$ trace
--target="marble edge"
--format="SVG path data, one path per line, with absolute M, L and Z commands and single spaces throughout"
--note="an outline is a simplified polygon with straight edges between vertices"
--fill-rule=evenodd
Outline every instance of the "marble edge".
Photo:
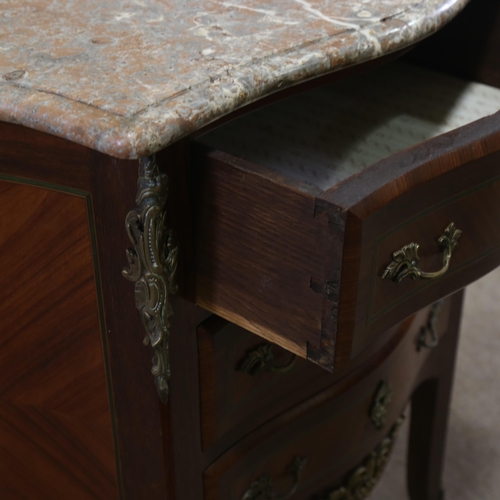
M 445 25 L 463 9 L 470 0 L 434 0 L 426 2 L 424 10 L 421 4 L 405 10 L 389 18 L 359 30 L 352 30 L 324 39 L 317 40 L 288 53 L 279 53 L 250 65 L 228 69 L 223 76 L 211 75 L 185 92 L 156 103 L 129 117 L 119 115 L 52 93 L 24 88 L 11 83 L 0 83 L 0 120 L 21 125 L 58 136 L 117 158 L 134 159 L 150 155 L 237 109 L 282 89 L 353 65 L 371 60 L 404 48 L 425 38 Z M 341 35 L 343 44 L 335 43 Z

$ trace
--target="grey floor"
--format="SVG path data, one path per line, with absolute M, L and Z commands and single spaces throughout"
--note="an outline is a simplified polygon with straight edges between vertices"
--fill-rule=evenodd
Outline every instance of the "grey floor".
M 471 285 L 467 290 L 456 374 L 448 433 L 448 439 L 444 477 L 444 486 L 447 500 L 500 500 L 500 327 L 500 270 L 497 270 Z M 408 500 L 405 485 L 406 428 L 402 431 L 390 462 L 382 479 L 371 496 L 369 500 Z

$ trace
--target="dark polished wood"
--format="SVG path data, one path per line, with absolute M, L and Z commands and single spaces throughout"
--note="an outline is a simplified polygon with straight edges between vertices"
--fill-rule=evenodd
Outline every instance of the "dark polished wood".
M 452 297 L 451 311 L 448 326 L 440 337 L 440 348 L 431 353 L 419 378 L 419 384 L 412 397 L 411 414 L 411 426 L 409 440 L 407 467 L 408 488 L 411 500 L 443 500 L 442 475 L 447 433 L 447 426 L 452 390 L 463 298 L 463 290 Z
M 218 448 L 226 448 L 241 437 L 285 410 L 302 401 L 319 390 L 322 386 L 331 385 L 332 376 L 321 368 L 277 346 L 266 342 L 247 331 L 215 315 L 209 318 L 198 327 L 198 335 L 203 443 L 205 450 L 217 443 Z M 269 364 L 270 370 L 262 369 L 253 373 L 242 369 L 243 362 L 256 351 L 271 347 L 272 360 Z
M 163 437 L 169 435 L 168 410 L 159 403 L 151 372 L 151 350 L 143 345 L 144 329 L 134 303 L 134 287 L 123 278 L 121 271 L 127 264 L 125 251 L 130 245 L 125 229 L 125 216 L 134 205 L 139 162 L 117 160 L 61 139 L 15 125 L 2 123 L 0 138 L 0 175 L 9 182 L 34 184 L 33 189 L 50 193 L 64 192 L 83 203 L 87 215 L 77 222 L 73 221 L 71 205 L 52 205 L 48 201 L 37 208 L 53 217 L 51 224 L 60 223 L 52 254 L 45 251 L 45 234 L 41 229 L 37 232 L 27 229 L 23 245 L 9 248 L 9 259 L 15 259 L 28 248 L 33 252 L 30 263 L 25 266 L 25 273 L 33 272 L 33 263 L 49 261 L 51 255 L 58 272 L 53 275 L 68 279 L 61 286 L 61 293 L 79 293 L 79 283 L 70 272 L 70 251 L 83 251 L 71 248 L 73 228 L 66 229 L 65 219 L 73 223 L 91 240 L 93 250 L 90 254 L 90 268 L 100 323 L 98 332 L 102 330 L 102 343 L 99 348 L 106 365 L 106 377 L 100 382 L 100 390 L 109 391 L 110 399 L 109 409 L 113 423 L 113 464 L 115 472 L 115 486 L 122 498 L 174 498 L 172 461 L 167 460 L 170 444 Z M 24 220 L 23 196 L 13 197 L 11 219 L 2 218 L 2 236 L 14 222 L 34 224 L 36 219 Z M 70 322 L 79 305 L 79 295 L 68 304 L 66 321 Z M 43 314 L 57 324 L 60 310 L 48 308 Z M 76 432 L 86 433 L 86 421 L 73 423 Z M 40 451 L 44 453 L 51 447 L 50 441 L 40 442 Z M 67 463 L 75 453 L 69 451 L 59 458 Z M 26 311 L 26 318 L 39 314 L 39 309 L 34 308 Z M 15 313 L 10 313 L 2 317 L 2 321 L 15 320 Z M 33 301 L 45 296 L 43 289 L 38 288 L 38 296 L 33 294 Z M 69 405 L 73 400 L 69 394 L 60 394 L 60 398 L 66 398 Z M 85 241 L 80 238 L 73 245 L 83 245 Z M 103 498 L 108 498 L 105 488 L 101 488 Z M 103 446 L 104 440 L 98 437 L 99 447 Z M 87 397 L 89 405 L 94 395 Z M 82 260 L 77 254 L 74 261 Z M 44 364 L 39 367 L 43 375 Z M 88 437 L 89 444 L 95 439 Z
M 179 296 L 174 296 L 173 303 L 176 313 L 171 320 L 172 333 L 171 338 L 171 352 L 175 353 L 171 359 L 172 374 L 169 408 L 169 419 L 171 423 L 169 433 L 165 437 L 169 447 L 169 453 L 170 483 L 174 499 L 197 500 L 204 498 L 202 479 L 202 472 L 206 466 L 205 459 L 202 452 L 201 419 L 199 391 L 198 353 L 197 348 L 196 328 L 207 316 L 207 312 Z
M 189 152 L 188 141 L 182 141 L 157 155 L 158 163 L 169 179 L 169 190 L 167 214 L 167 226 L 174 231 L 179 249 L 179 257 L 176 281 L 179 288 L 177 294 L 171 297 L 174 314 L 170 319 L 170 357 L 172 376 L 170 383 L 169 405 L 162 408 L 163 434 L 168 472 L 167 482 L 170 496 L 175 499 L 196 500 L 203 498 L 202 471 L 205 465 L 201 447 L 201 427 L 199 373 L 196 328 L 210 314 L 195 304 L 194 300 L 195 274 L 193 264 L 196 251 L 204 251 L 194 247 L 192 240 L 192 196 L 188 158 Z
M 282 491 L 291 485 L 286 473 L 287 467 L 297 455 L 308 459 L 299 483 L 299 488 L 293 499 L 306 499 L 328 487 L 332 482 L 332 478 L 340 478 L 363 460 L 388 433 L 394 423 L 403 412 L 419 380 L 419 375 L 430 354 L 429 350 L 417 349 L 418 340 L 429 313 L 428 307 L 394 331 L 391 342 L 387 342 L 364 363 L 354 366 L 341 378 L 331 384 L 329 388 L 282 414 L 242 440 L 209 467 L 205 473 L 205 497 L 209 500 L 221 499 L 240 500 L 253 481 L 266 474 L 277 478 L 276 488 Z M 393 392 L 385 425 L 379 430 L 369 418 L 378 384 L 382 381 L 388 382 Z M 439 333 L 446 329 L 451 310 L 449 300 L 440 316 Z
M 411 500 L 441 500 L 441 475 L 462 297 L 460 289 L 500 264 L 500 117 L 499 113 L 386 158 L 325 192 L 220 151 L 210 151 L 186 139 L 157 154 L 158 166 L 169 178 L 166 225 L 174 231 L 179 246 L 178 293 L 172 297 L 169 338 L 171 367 L 168 404 L 161 405 L 151 372 L 153 349 L 142 344 L 145 332 L 134 298 L 134 285 L 122 277 L 129 242 L 124 219 L 135 206 L 139 160 L 118 160 L 52 136 L 11 124 L 0 123 L 0 247 L 3 259 L 0 329 L 0 498 L 109 498 L 161 500 L 240 500 L 252 483 L 268 473 L 278 494 L 289 490 L 293 481 L 286 468 L 300 455 L 308 459 L 293 500 L 319 498 L 345 483 L 385 438 L 412 399 L 408 479 Z M 458 21 L 407 56 L 413 60 L 498 87 L 499 7 L 489 0 L 473 0 Z M 415 240 L 421 245 L 421 266 L 434 271 L 442 262 L 436 240 L 452 220 L 463 232 L 446 277 L 428 284 L 408 280 L 398 284 L 380 278 L 394 251 Z M 286 81 L 270 96 L 215 122 L 201 132 L 293 94 L 365 71 L 400 56 L 401 52 L 293 87 Z M 241 371 L 242 362 L 252 350 L 271 343 L 275 366 L 282 367 L 299 357 L 287 373 Z M 419 345 L 434 302 L 447 296 L 437 321 L 439 345 L 431 350 Z M 385 422 L 377 423 L 374 407 L 382 382 L 389 383 L 392 393 Z
M 194 239 L 196 247 L 203 250 L 196 255 L 196 300 L 199 305 L 331 371 L 344 365 L 383 332 L 409 315 L 479 278 L 500 264 L 500 229 L 496 222 L 500 214 L 496 201 L 499 195 L 500 117 L 498 113 L 388 157 L 322 193 L 315 192 L 276 173 L 226 153 L 193 146 L 193 172 L 197 182 Z M 410 242 L 420 243 L 421 265 L 424 270 L 438 270 L 442 265 L 442 250 L 436 242 L 451 221 L 463 232 L 446 276 L 440 280 L 416 281 L 409 279 L 397 284 L 381 277 L 395 252 Z
M 117 432 L 116 443 L 122 475 L 123 497 L 132 499 L 144 497 L 161 499 L 168 498 L 168 464 L 163 437 L 165 429 L 162 414 L 165 410 L 159 400 L 151 371 L 152 349 L 143 344 L 145 333 L 134 299 L 134 286 L 122 277 L 122 269 L 128 266 L 124 251 L 131 246 L 125 230 L 125 218 L 129 210 L 135 207 L 134 203 L 138 173 L 138 162 L 114 159 L 98 153 L 93 153 L 90 165 L 95 227 L 98 244 L 98 257 L 109 360 Z
M 118 488 L 111 414 L 106 381 L 106 372 L 93 261 L 93 251 L 89 229 L 87 202 L 85 197 L 31 185 L 0 180 L 0 246 L 2 257 L 0 316 L 1 347 L 0 352 L 0 497 L 6 500 L 24 498 L 51 499 L 55 498 L 104 499 L 118 498 Z
M 196 182 L 194 218 L 195 222 L 194 237 L 198 252 L 196 256 L 196 302 L 201 306 L 284 347 L 290 351 L 305 357 L 308 343 L 319 348 L 323 296 L 315 290 L 311 279 L 319 282 L 324 272 L 325 260 L 321 238 L 327 229 L 325 221 L 315 217 L 315 197 L 291 188 L 269 177 L 251 172 L 243 161 L 222 153 L 195 156 L 193 164 L 193 176 Z
M 26 179 L 78 189 L 90 193 L 90 183 L 89 160 L 92 151 L 84 147 L 59 138 L 17 125 L 0 122 L 0 173 Z
M 348 212 L 346 230 L 339 318 L 339 341 L 343 343 L 337 347 L 336 362 L 342 364 L 362 350 L 374 335 L 429 303 L 465 286 L 500 265 L 500 231 L 496 222 L 500 155 L 500 113 L 489 117 L 450 133 L 425 142 L 382 161 L 343 183 L 337 188 L 325 193 L 325 198 Z M 435 281 L 414 281 L 409 278 L 398 284 L 381 278 L 385 268 L 391 261 L 393 252 L 412 242 L 420 243 L 421 267 L 425 270 L 439 270 L 442 265 L 442 250 L 436 242 L 451 221 L 464 231 L 445 277 Z

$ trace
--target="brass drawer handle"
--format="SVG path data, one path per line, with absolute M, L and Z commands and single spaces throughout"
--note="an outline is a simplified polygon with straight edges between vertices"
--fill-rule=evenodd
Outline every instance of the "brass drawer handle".
M 297 359 L 297 355 L 294 355 L 289 363 L 283 366 L 276 366 L 275 363 L 272 351 L 273 345 L 267 344 L 257 346 L 254 350 L 249 351 L 238 367 L 238 371 L 250 374 L 251 375 L 256 375 L 263 372 L 272 373 L 285 373 L 290 371 L 294 366 Z
M 418 253 L 419 245 L 416 243 L 410 243 L 399 250 L 393 253 L 393 261 L 388 265 L 381 278 L 389 278 L 393 281 L 400 282 L 408 276 L 415 280 L 424 279 L 434 279 L 442 277 L 447 271 L 449 267 L 452 253 L 457 244 L 462 231 L 455 228 L 455 225 L 452 221 L 445 230 L 443 235 L 439 238 L 438 242 L 440 246 L 444 247 L 443 254 L 443 265 L 442 269 L 436 272 L 424 272 L 419 267 L 419 258 Z
M 418 342 L 418 347 L 433 348 L 438 345 L 439 341 L 436 330 L 437 324 L 439 320 L 439 316 L 445 300 L 440 300 L 434 304 L 430 310 L 426 326 L 422 327 Z
M 262 476 L 250 485 L 249 489 L 243 495 L 242 500 L 285 500 L 291 498 L 297 491 L 299 484 L 301 473 L 307 463 L 307 459 L 303 457 L 297 456 L 293 460 L 288 469 L 294 480 L 292 487 L 288 492 L 280 495 L 274 491 L 272 480 L 269 475 Z

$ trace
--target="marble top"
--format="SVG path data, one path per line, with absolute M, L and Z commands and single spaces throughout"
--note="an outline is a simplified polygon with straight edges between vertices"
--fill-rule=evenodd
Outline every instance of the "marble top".
M 469 0 L 242 0 L 222 1 L 202 0 L 0 0 L 0 120 L 17 123 L 62 137 L 119 158 L 135 158 L 153 153 L 228 113 L 281 88 L 398 50 L 423 38 L 437 30 L 461 10 Z

